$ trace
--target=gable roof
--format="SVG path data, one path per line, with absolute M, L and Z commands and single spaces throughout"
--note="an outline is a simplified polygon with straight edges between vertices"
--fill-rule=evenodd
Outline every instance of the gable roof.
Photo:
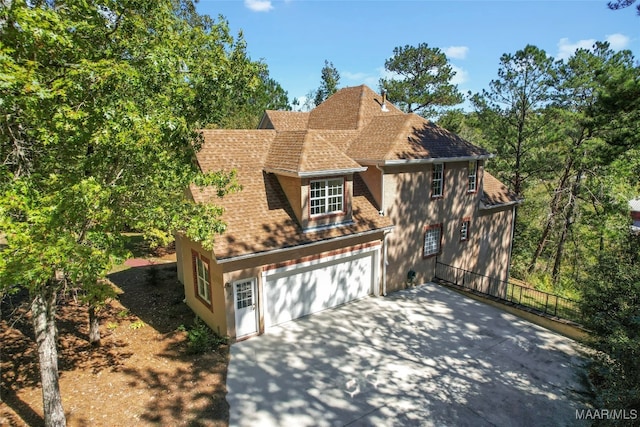
M 481 209 L 488 209 L 521 203 L 523 200 L 518 198 L 515 193 L 510 190 L 501 182 L 491 174 L 485 170 L 483 174 L 483 193 L 481 199 Z

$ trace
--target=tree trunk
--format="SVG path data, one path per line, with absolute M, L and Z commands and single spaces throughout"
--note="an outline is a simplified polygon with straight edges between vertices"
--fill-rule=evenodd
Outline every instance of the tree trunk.
M 552 278 L 554 285 L 557 285 L 559 278 L 561 264 L 564 253 L 564 247 L 568 235 L 571 230 L 574 219 L 574 215 L 575 207 L 583 173 L 582 167 L 577 173 L 575 180 L 570 193 L 569 202 L 561 236 L 557 249 L 552 274 Z
M 32 321 L 35 333 L 38 353 L 42 387 L 45 427 L 66 427 L 66 420 L 63 408 L 59 385 L 58 360 L 56 341 L 57 336 L 55 319 L 56 301 L 56 295 L 55 290 L 51 283 L 47 283 L 44 287 L 35 297 L 32 303 Z
M 96 312 L 96 308 L 94 305 L 90 305 L 88 310 L 89 316 L 89 341 L 92 346 L 100 346 L 100 341 L 101 339 L 99 327 L 99 320 Z
M 551 210 L 544 229 L 536 247 L 536 249 L 528 268 L 528 272 L 532 273 L 535 268 L 538 259 L 542 253 L 546 244 L 549 235 L 552 229 L 559 211 L 561 196 L 566 187 L 567 183 L 573 163 L 573 158 L 569 158 L 562 177 L 557 187 L 551 203 Z

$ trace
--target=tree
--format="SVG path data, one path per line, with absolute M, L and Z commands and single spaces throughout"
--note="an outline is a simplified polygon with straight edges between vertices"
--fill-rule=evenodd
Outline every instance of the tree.
M 397 77 L 393 77 L 380 79 L 380 89 L 387 93 L 388 98 L 407 113 L 418 113 L 427 118 L 434 116 L 441 107 L 453 106 L 463 101 L 462 95 L 451 81 L 455 74 L 444 53 L 438 48 L 430 48 L 427 43 L 422 43 L 415 47 L 407 45 L 403 47 L 396 47 L 393 52 L 393 56 L 385 61 L 385 69 Z
M 627 241 L 620 245 L 610 246 L 591 270 L 590 279 L 583 282 L 584 296 L 581 305 L 585 325 L 592 333 L 592 345 L 597 351 L 591 376 L 598 392 L 597 397 L 600 408 L 616 407 L 640 410 L 640 258 L 640 241 L 637 237 L 627 236 Z
M 0 231 L 6 242 L 0 248 L 0 296 L 23 289 L 29 291 L 41 376 L 46 427 L 66 425 L 59 389 L 55 317 L 58 294 L 74 288 L 79 290 L 95 308 L 99 304 L 101 280 L 113 262 L 125 256 L 120 232 L 126 225 L 142 231 L 154 243 L 168 243 L 177 229 L 210 248 L 215 235 L 224 231 L 220 208 L 209 205 L 197 205 L 183 198 L 184 188 L 190 185 L 209 185 L 217 188 L 220 196 L 237 188 L 234 173 L 201 174 L 196 165 L 194 154 L 201 142 L 194 129 L 208 123 L 219 123 L 238 99 L 244 99 L 263 83 L 263 65 L 247 59 L 242 39 L 230 36 L 227 23 L 196 15 L 192 1 L 162 0 L 153 3 L 127 0 L 72 2 L 14 0 L 4 5 L 0 26 Z
M 608 7 L 613 10 L 617 10 L 629 7 L 630 6 L 635 3 L 636 0 L 616 0 L 607 3 Z M 639 4 L 636 8 L 638 12 L 638 15 L 640 15 L 640 6 Z
M 321 83 L 319 88 L 315 92 L 313 98 L 316 107 L 337 91 L 340 79 L 339 71 L 334 66 L 332 62 L 325 60 L 325 64 L 321 72 Z
M 545 51 L 528 44 L 524 49 L 512 54 L 501 55 L 498 79 L 490 82 L 490 90 L 472 96 L 472 102 L 477 112 L 480 124 L 492 149 L 497 156 L 495 163 L 500 173 L 501 178 L 507 181 L 512 189 L 518 197 L 523 197 L 527 180 L 545 169 L 551 169 L 547 158 L 540 158 L 542 146 L 549 142 L 544 134 L 548 120 L 543 113 L 551 98 L 550 82 L 552 77 L 553 67 L 552 59 L 548 57 Z

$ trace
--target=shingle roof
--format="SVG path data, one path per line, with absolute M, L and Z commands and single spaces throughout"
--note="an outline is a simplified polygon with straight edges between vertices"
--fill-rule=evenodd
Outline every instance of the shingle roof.
M 388 111 L 382 111 L 382 104 L 383 100 L 381 96 L 373 91 L 365 85 L 350 87 L 339 90 L 310 112 L 308 124 L 308 129 L 319 129 L 350 130 L 361 129 L 375 117 L 401 114 L 405 114 L 387 101 L 385 104 Z
M 403 113 L 387 101 L 385 111 L 381 107 L 383 98 L 364 85 L 340 90 L 311 112 L 267 111 L 258 130 L 203 130 L 204 144 L 196 156 L 202 171 L 236 170 L 242 191 L 219 198 L 213 188 L 189 187 L 194 201 L 203 203 L 212 202 L 224 209 L 222 218 L 227 224 L 227 231 L 216 239 L 213 252 L 218 260 L 383 229 L 392 225 L 388 217 L 380 216 L 374 200 L 358 174 L 354 174 L 354 195 L 352 201 L 353 223 L 311 232 L 303 232 L 288 200 L 273 172 L 298 176 L 337 172 L 350 173 L 364 169 L 361 165 L 367 161 L 384 162 L 422 160 L 428 161 L 437 158 L 485 157 L 489 154 L 484 150 L 416 115 Z M 519 202 L 514 195 L 496 179 L 485 172 L 483 202 L 486 208 Z
M 456 135 L 415 114 L 404 114 L 378 117 L 370 122 L 350 144 L 346 154 L 359 161 L 382 161 L 451 158 L 478 157 L 488 157 L 489 153 L 485 150 L 472 144 Z
M 227 223 L 227 229 L 223 235 L 217 237 L 214 246 L 214 254 L 218 260 L 304 244 L 386 228 L 392 225 L 388 217 L 381 217 L 372 201 L 372 197 L 358 176 L 354 176 L 354 196 L 352 200 L 353 222 L 344 226 L 312 232 L 303 232 L 280 185 L 276 176 L 263 170 L 270 146 L 278 134 L 273 130 L 203 130 L 204 143 L 202 148 L 196 155 L 199 165 L 203 171 L 226 170 L 236 169 L 239 182 L 242 186 L 242 191 L 219 198 L 213 188 L 199 189 L 192 185 L 190 192 L 194 200 L 201 203 L 213 202 L 224 209 L 222 219 Z
M 278 132 L 271 145 L 265 164 L 265 171 L 299 176 L 312 173 L 329 173 L 335 171 L 343 171 L 348 172 L 361 171 L 365 169 L 330 142 L 346 135 L 333 135 L 325 131 L 310 130 L 306 131 L 290 131 Z
M 514 204 L 522 202 L 522 199 L 518 199 L 515 193 L 510 190 L 496 178 L 485 170 L 483 176 L 483 192 L 481 200 L 482 206 L 485 208 L 489 208 Z
M 267 110 L 261 122 L 260 127 L 266 129 L 289 130 L 302 130 L 307 128 L 309 117 L 309 112 L 297 112 L 289 111 Z

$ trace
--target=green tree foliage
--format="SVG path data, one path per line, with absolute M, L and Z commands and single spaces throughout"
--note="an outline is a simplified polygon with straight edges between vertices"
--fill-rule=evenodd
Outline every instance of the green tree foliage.
M 338 71 L 335 67 L 332 62 L 325 60 L 324 66 L 321 72 L 321 83 L 319 88 L 314 92 L 313 98 L 315 106 L 317 106 L 338 90 L 339 86 L 340 76 Z
M 391 58 L 385 61 L 385 69 L 395 77 L 380 79 L 380 88 L 387 93 L 388 98 L 406 112 L 415 112 L 427 118 L 435 116 L 441 108 L 455 105 L 463 102 L 463 96 L 458 90 L 456 85 L 450 83 L 455 74 L 445 54 L 438 48 L 430 48 L 427 43 L 421 43 L 416 47 L 407 45 L 403 47 L 396 47 Z
M 96 309 L 104 294 L 100 281 L 113 262 L 125 254 L 119 232 L 126 226 L 140 230 L 155 243 L 167 243 L 177 229 L 210 248 L 215 235 L 225 230 L 219 207 L 194 204 L 182 197 L 188 185 L 210 185 L 217 188 L 220 196 L 237 188 L 233 173 L 200 174 L 193 153 L 201 143 L 194 129 L 208 124 L 223 125 L 226 118 L 244 109 L 268 88 L 283 95 L 267 76 L 264 65 L 247 58 L 243 39 L 231 36 L 226 22 L 198 15 L 191 1 L 163 0 L 148 3 L 131 0 L 77 1 L 13 0 L 0 9 L 0 233 L 6 244 L 0 246 L 0 297 L 25 287 L 31 295 L 33 320 L 40 362 L 46 426 L 65 425 L 58 384 L 55 315 L 57 294 L 68 289 L 77 288 Z
M 609 9 L 615 10 L 618 10 L 629 7 L 634 4 L 636 0 L 616 0 L 612 1 L 607 3 Z M 639 16 L 640 14 L 640 5 L 636 6 L 636 7 L 638 14 Z
M 628 238 L 628 242 L 621 247 L 616 248 L 612 247 L 601 257 L 591 270 L 591 276 L 598 280 L 588 280 L 583 283 L 584 293 L 581 306 L 586 325 L 593 333 L 592 345 L 599 353 L 595 359 L 591 376 L 598 390 L 598 406 L 602 408 L 620 408 L 640 410 L 640 241 L 637 236 Z
M 550 154 L 545 145 L 550 143 L 545 134 L 549 121 L 544 112 L 544 108 L 551 100 L 550 83 L 553 71 L 553 62 L 546 52 L 534 46 L 528 45 L 514 54 L 504 54 L 500 59 L 500 67 L 498 71 L 498 79 L 491 81 L 489 90 L 473 96 L 472 102 L 477 112 L 479 123 L 486 137 L 489 147 L 496 155 L 495 166 L 501 179 L 507 182 L 512 190 L 520 197 L 524 196 L 527 181 L 540 174 L 551 166 L 548 162 L 551 156 L 540 157 L 541 154 Z

